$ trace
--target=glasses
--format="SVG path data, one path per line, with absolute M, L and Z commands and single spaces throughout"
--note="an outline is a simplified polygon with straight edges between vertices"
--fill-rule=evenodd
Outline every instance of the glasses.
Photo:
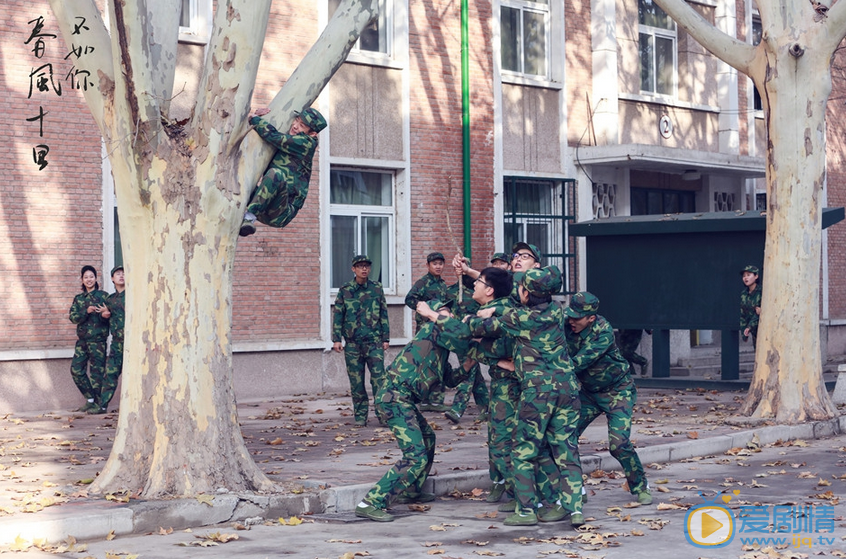
M 530 259 L 535 260 L 534 256 L 530 253 L 515 253 L 512 255 L 512 259 L 515 260 L 519 259 L 520 260 L 528 260 Z
M 480 283 L 487 287 L 491 287 L 491 286 L 479 278 L 477 278 L 476 280 L 475 278 L 474 284 L 479 283 Z

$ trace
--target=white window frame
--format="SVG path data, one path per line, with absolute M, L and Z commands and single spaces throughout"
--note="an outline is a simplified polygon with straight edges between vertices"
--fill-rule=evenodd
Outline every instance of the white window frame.
M 403 11 L 397 6 L 395 0 L 377 0 L 379 7 L 379 15 L 377 16 L 380 27 L 384 27 L 385 33 L 386 52 L 364 50 L 360 49 L 360 37 L 346 58 L 348 62 L 371 65 L 397 67 L 397 63 L 395 50 L 397 46 L 397 36 L 400 32 L 397 28 L 397 21 Z
M 517 45 L 519 70 L 510 70 L 502 67 L 502 60 L 499 61 L 502 75 L 506 77 L 526 78 L 532 80 L 553 80 L 551 71 L 553 64 L 551 53 L 553 30 L 552 3 L 556 0 L 550 0 L 550 3 L 546 4 L 524 0 L 501 0 L 500 5 L 500 10 L 498 14 L 500 42 L 504 40 L 501 29 L 502 25 L 501 10 L 505 8 L 519 10 L 520 16 L 519 28 L 520 32 L 519 44 Z M 525 12 L 543 14 L 545 31 L 544 44 L 544 60 L 545 70 L 544 74 L 530 74 L 525 72 L 524 48 L 525 40 L 523 36 L 523 17 Z M 500 58 L 504 49 L 500 45 Z
M 182 0 L 183 6 L 188 7 L 190 14 L 189 16 L 190 26 L 180 26 L 179 31 L 179 42 L 207 45 L 210 39 L 212 20 L 212 0 Z
M 651 66 L 651 71 L 654 90 L 653 91 L 642 89 L 643 84 L 639 77 L 642 72 L 642 67 L 638 77 L 641 86 L 640 93 L 646 96 L 665 97 L 676 98 L 678 91 L 678 27 L 675 21 L 668 17 L 669 21 L 672 23 L 673 29 L 649 26 L 638 22 L 638 29 L 639 33 L 638 42 L 638 60 L 642 64 L 643 58 L 640 43 L 640 35 L 647 35 L 652 37 L 653 47 Z M 658 85 L 657 74 L 657 49 L 655 46 L 657 38 L 668 39 L 672 41 L 673 45 L 673 65 L 672 90 L 670 93 L 659 93 L 657 90 Z M 638 0 L 639 4 L 645 0 Z
M 365 217 L 373 217 L 388 218 L 388 228 L 389 236 L 387 248 L 386 262 L 391 266 L 386 279 L 383 275 L 382 285 L 385 295 L 395 295 L 397 291 L 397 269 L 396 254 L 397 232 L 396 228 L 397 198 L 397 176 L 396 171 L 390 169 L 353 167 L 333 165 L 330 172 L 329 187 L 330 191 L 329 216 L 330 233 L 329 238 L 330 247 L 329 252 L 329 276 L 330 294 L 337 294 L 339 287 L 331 286 L 333 254 L 331 226 L 332 216 L 358 217 L 359 232 L 361 225 L 361 219 Z M 391 176 L 391 206 L 360 205 L 356 204 L 337 204 L 331 202 L 331 171 L 354 171 L 368 173 L 384 174 Z M 355 254 L 361 254 L 366 252 L 363 248 L 364 237 L 359 233 Z M 350 280 L 353 275 L 350 271 Z

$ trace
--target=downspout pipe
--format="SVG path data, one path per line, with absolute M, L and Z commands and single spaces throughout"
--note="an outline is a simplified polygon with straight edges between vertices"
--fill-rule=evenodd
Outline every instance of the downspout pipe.
M 463 177 L 462 185 L 463 203 L 464 256 L 470 259 L 472 255 L 471 240 L 471 186 L 470 131 L 469 66 L 469 27 L 468 0 L 461 0 L 461 65 L 462 99 L 462 155 Z

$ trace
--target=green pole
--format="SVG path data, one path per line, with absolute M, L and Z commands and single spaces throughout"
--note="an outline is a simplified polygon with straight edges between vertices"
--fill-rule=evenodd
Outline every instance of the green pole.
M 469 259 L 472 253 L 471 244 L 471 204 L 470 189 L 471 185 L 470 162 L 470 120 L 469 109 L 470 105 L 469 94 L 469 31 L 468 0 L 461 0 L 461 68 L 462 90 L 462 131 L 463 195 L 464 255 Z

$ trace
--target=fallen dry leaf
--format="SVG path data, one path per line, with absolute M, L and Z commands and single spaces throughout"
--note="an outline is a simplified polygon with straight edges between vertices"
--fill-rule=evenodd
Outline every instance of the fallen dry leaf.
M 279 524 L 287 526 L 294 526 L 302 524 L 302 519 L 295 516 L 291 516 L 288 520 L 282 517 L 279 518 Z
M 201 494 L 196 496 L 196 498 L 198 502 L 211 506 L 213 506 L 214 495 Z

